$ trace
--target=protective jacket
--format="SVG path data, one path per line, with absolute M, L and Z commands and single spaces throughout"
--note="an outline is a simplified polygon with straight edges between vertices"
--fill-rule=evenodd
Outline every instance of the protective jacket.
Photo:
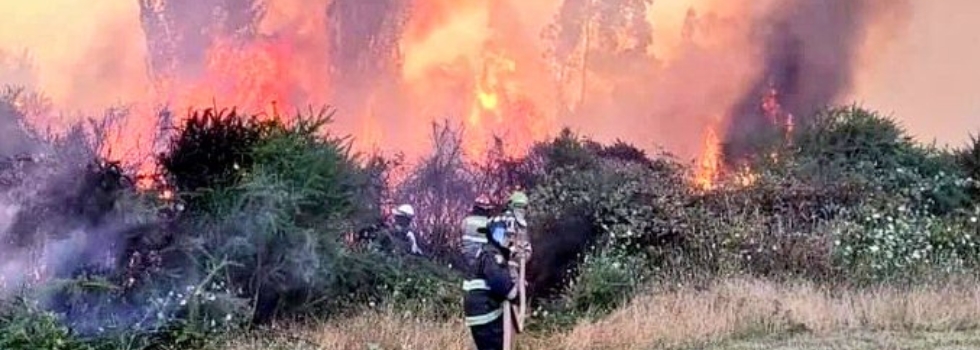
M 462 232 L 463 232 L 461 245 L 463 254 L 469 266 L 473 266 L 476 262 L 477 256 L 483 246 L 490 243 L 485 233 L 478 232 L 480 229 L 486 227 L 489 220 L 487 216 L 476 214 L 474 213 L 463 219 L 462 226 Z
M 488 228 L 492 234 L 498 226 L 506 232 L 507 240 L 506 244 L 510 250 L 512 257 L 510 264 L 511 277 L 516 279 L 518 276 L 519 261 L 526 261 L 532 256 L 532 249 L 528 232 L 528 226 L 523 214 L 512 209 L 508 209 L 500 215 L 492 217 L 488 223 Z
M 475 341 L 479 350 L 500 350 L 503 345 L 503 302 L 509 300 L 516 303 L 517 290 L 508 270 L 508 257 L 506 252 L 491 244 L 485 244 L 477 255 L 475 264 L 470 267 L 467 280 L 464 281 L 463 288 L 465 292 L 464 305 L 466 320 L 466 325 L 470 327 Z
M 499 222 L 505 227 L 512 243 L 522 243 L 529 242 L 529 239 L 527 231 L 527 223 L 523 215 L 520 215 L 515 211 L 511 209 L 507 209 L 502 213 L 489 219 L 489 225 Z
M 409 226 L 396 223 L 389 231 L 389 238 L 392 242 L 398 252 L 403 252 L 418 255 L 422 255 L 423 253 L 420 247 L 417 235 L 415 233 Z

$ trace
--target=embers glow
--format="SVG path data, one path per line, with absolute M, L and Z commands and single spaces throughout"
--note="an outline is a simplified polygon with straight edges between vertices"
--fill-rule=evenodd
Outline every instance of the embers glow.
M 762 99 L 761 108 L 768 121 L 774 126 L 783 130 L 787 136 L 791 134 L 794 126 L 793 115 L 784 109 L 780 101 L 780 94 L 774 85 L 770 85 Z

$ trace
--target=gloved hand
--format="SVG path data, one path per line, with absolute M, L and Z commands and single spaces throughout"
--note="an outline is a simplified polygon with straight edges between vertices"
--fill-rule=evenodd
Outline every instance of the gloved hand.
M 515 253 L 517 259 L 526 261 L 530 259 L 533 252 L 531 244 L 528 242 L 515 242 L 513 249 Z

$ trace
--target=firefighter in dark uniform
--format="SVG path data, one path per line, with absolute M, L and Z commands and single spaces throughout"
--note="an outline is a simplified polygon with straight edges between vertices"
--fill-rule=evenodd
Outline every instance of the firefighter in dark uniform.
M 464 219 L 462 223 L 462 229 L 461 246 L 463 255 L 466 261 L 467 265 L 471 266 L 475 265 L 476 259 L 478 254 L 489 241 L 486 234 L 479 231 L 486 228 L 492 211 L 493 206 L 489 196 L 484 195 L 480 195 L 474 202 L 471 212 Z
M 477 254 L 476 258 L 463 285 L 465 293 L 464 308 L 466 319 L 466 324 L 470 329 L 478 350 L 502 350 L 504 345 L 504 319 L 503 304 L 506 300 L 516 304 L 518 297 L 518 289 L 508 269 L 508 265 L 510 258 L 508 235 L 505 230 L 495 230 L 491 227 L 479 229 L 486 234 L 488 241 Z

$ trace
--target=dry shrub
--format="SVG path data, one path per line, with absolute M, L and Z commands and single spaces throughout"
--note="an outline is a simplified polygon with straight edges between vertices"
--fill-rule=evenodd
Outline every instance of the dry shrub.
M 617 349 L 644 349 L 693 345 L 739 337 L 764 334 L 808 332 L 820 336 L 838 332 L 859 331 L 889 332 L 894 331 L 960 331 L 980 328 L 980 284 L 973 282 L 911 287 L 907 288 L 885 287 L 857 290 L 828 290 L 809 283 L 776 283 L 755 279 L 727 279 L 704 289 L 683 287 L 646 294 L 602 319 L 582 322 L 569 331 L 551 334 L 527 334 L 518 339 L 524 349 Z M 324 349 L 371 349 L 373 344 L 379 349 L 469 349 L 473 347 L 468 331 L 459 320 L 439 322 L 401 315 L 389 311 L 372 313 L 311 327 L 295 328 L 274 338 L 279 340 L 258 340 L 239 342 L 229 345 L 225 349 L 262 349 L 302 342 Z

